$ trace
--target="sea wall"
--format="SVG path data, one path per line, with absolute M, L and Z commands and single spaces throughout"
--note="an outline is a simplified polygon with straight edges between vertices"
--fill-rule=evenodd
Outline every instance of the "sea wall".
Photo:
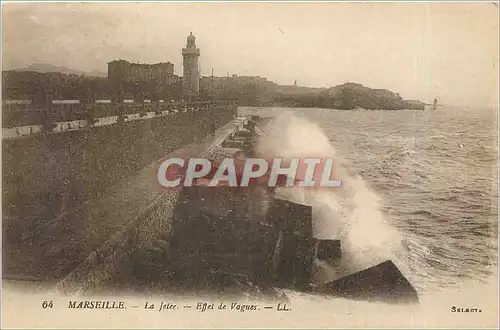
M 85 227 L 94 229 L 85 233 L 87 242 L 96 242 L 95 246 L 80 246 L 78 252 L 73 254 L 70 258 L 78 260 L 73 269 L 63 273 L 51 274 L 52 278 L 58 279 L 56 288 L 67 292 L 93 289 L 111 280 L 115 276 L 129 276 L 130 268 L 123 269 L 123 260 L 128 254 L 145 249 L 152 248 L 168 236 L 174 211 L 181 189 L 180 187 L 164 190 L 155 189 L 152 178 L 148 173 L 148 167 L 133 176 L 130 181 L 113 188 L 113 194 L 106 196 L 106 201 L 99 201 L 96 205 L 101 204 L 97 207 L 106 212 L 109 218 L 118 219 L 119 229 L 107 236 L 102 233 L 111 229 L 111 224 L 101 221 L 102 214 L 82 215 L 87 212 L 76 213 L 70 218 L 89 224 Z M 240 118 L 232 121 L 217 131 L 214 137 L 208 137 L 199 144 L 178 149 L 168 155 L 172 157 L 209 157 L 213 150 L 220 148 L 221 143 L 234 132 L 241 128 L 243 122 Z M 62 259 L 52 258 L 44 254 L 45 264 Z M 86 208 L 97 209 L 89 204 Z M 152 260 L 142 260 L 147 263 Z M 162 266 L 161 262 L 158 267 Z
M 214 106 L 227 106 L 230 102 L 198 102 L 194 103 L 176 102 L 150 102 L 130 100 L 124 100 L 121 102 L 113 103 L 109 100 L 96 100 L 93 102 L 85 102 L 78 100 L 54 100 L 49 98 L 42 104 L 35 103 L 31 100 L 4 100 L 2 103 L 2 124 L 3 128 L 19 127 L 33 125 L 40 125 L 48 123 L 63 122 L 124 115 L 131 114 L 146 114 L 150 112 L 160 113 L 164 111 L 169 112 L 182 111 L 192 111 L 198 109 L 204 110 Z
M 54 133 L 43 133 L 2 140 L 3 184 L 3 222 L 4 234 L 9 231 L 8 236 L 22 235 L 28 228 L 57 217 L 70 211 L 74 206 L 90 199 L 102 197 L 110 187 L 181 146 L 196 142 L 233 119 L 238 111 L 236 105 L 218 105 L 199 108 L 195 111 L 177 112 L 142 120 L 120 121 L 115 124 Z

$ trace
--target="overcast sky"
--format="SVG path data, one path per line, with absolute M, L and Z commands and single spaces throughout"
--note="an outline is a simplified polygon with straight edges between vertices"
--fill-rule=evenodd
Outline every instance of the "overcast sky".
M 429 102 L 435 97 L 448 104 L 489 105 L 497 103 L 498 79 L 498 7 L 492 3 L 286 3 L 99 3 L 92 4 L 41 3 L 3 3 L 3 69 L 21 68 L 34 63 L 47 63 L 85 71 L 107 71 L 107 62 L 120 58 L 134 62 L 174 62 L 176 74 L 182 74 L 181 48 L 185 46 L 187 36 L 191 30 L 201 51 L 200 64 L 203 75 L 209 75 L 213 66 L 217 76 L 235 73 L 241 75 L 260 75 L 281 84 L 293 84 L 295 79 L 302 86 L 327 87 L 350 81 L 357 82 L 373 88 L 385 88 L 398 92 L 406 99 L 419 99 Z

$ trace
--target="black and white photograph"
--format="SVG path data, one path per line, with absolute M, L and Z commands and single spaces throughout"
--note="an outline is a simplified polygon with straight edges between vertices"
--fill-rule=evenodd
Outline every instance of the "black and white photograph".
M 499 2 L 465 2 L 253 2 L 249 1 L 81 2 L 2 1 L 2 155 L 2 328 L 498 328 L 498 152 Z

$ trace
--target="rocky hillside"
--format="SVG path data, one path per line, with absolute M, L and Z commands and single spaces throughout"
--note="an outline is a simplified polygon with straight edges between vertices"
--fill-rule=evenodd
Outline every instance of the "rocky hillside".
M 415 100 L 405 100 L 397 93 L 383 89 L 372 89 L 357 83 L 347 83 L 319 91 L 317 90 L 308 93 L 276 93 L 275 101 L 276 105 L 286 106 L 307 107 L 318 107 L 349 110 L 354 109 L 380 109 L 389 110 L 412 109 L 423 110 L 426 103 Z

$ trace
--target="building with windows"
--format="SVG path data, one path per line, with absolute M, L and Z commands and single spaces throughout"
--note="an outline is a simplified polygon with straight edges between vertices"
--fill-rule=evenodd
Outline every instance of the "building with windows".
M 158 83 L 170 85 L 175 82 L 174 73 L 174 66 L 171 62 L 151 64 L 131 63 L 124 60 L 115 60 L 108 63 L 108 80 L 113 83 L 128 82 L 137 82 L 154 81 Z
M 174 64 L 168 62 L 152 64 L 133 63 L 123 60 L 115 60 L 108 63 L 108 81 L 109 91 L 113 99 L 119 100 L 123 98 L 140 99 L 149 99 L 178 98 L 177 94 L 179 79 L 174 73 Z

